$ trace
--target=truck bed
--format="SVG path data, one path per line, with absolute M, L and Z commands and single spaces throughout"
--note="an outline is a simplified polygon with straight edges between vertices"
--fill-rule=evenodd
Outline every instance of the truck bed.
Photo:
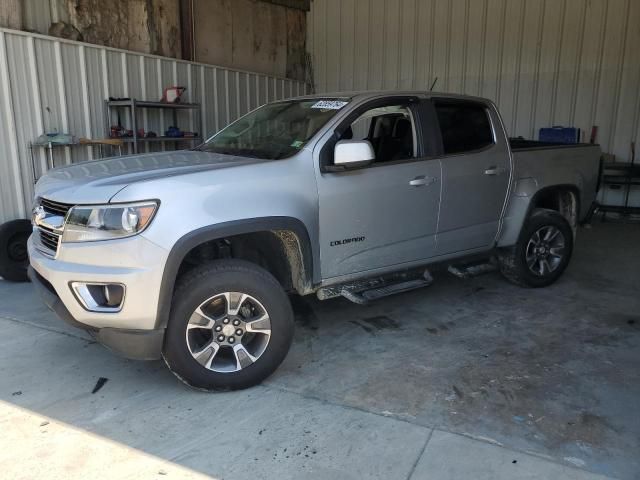
M 601 151 L 599 145 L 589 144 L 555 144 L 517 139 L 511 142 L 514 160 L 514 170 L 516 182 L 529 179 L 535 179 L 536 190 L 541 190 L 548 186 L 567 185 L 575 185 L 580 192 L 579 205 L 579 219 L 585 218 L 593 201 L 595 200 L 598 180 Z

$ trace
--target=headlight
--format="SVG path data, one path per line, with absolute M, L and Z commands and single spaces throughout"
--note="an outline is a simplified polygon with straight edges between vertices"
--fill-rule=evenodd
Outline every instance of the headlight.
M 67 215 L 62 240 L 64 242 L 80 242 L 106 240 L 129 237 L 142 232 L 150 223 L 159 204 L 153 201 L 130 204 L 121 204 L 90 206 L 77 206 L 72 208 Z

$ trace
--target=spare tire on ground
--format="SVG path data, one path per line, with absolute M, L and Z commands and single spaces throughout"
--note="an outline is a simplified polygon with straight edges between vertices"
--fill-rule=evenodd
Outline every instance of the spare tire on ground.
M 19 219 L 0 224 L 0 276 L 6 280 L 16 282 L 24 282 L 28 281 L 27 270 L 29 263 L 27 248 L 27 241 L 32 232 L 31 222 L 28 220 Z

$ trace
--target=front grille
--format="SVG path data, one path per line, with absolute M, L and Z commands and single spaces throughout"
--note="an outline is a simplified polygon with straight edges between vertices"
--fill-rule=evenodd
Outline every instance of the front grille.
M 59 245 L 61 241 L 61 229 L 58 227 L 63 223 L 60 221 L 54 222 L 53 226 L 49 225 L 46 220 L 37 222 L 37 245 L 39 250 L 46 255 L 54 258 L 57 254 Z M 48 218 L 56 217 L 59 219 L 60 217 L 65 218 L 72 205 L 62 203 L 43 198 L 39 198 L 38 203 L 43 209 Z
M 64 217 L 70 209 L 72 205 L 52 201 L 41 197 L 39 203 L 44 209 L 47 214 L 58 215 Z
M 39 229 L 39 237 L 41 245 L 52 252 L 49 252 L 54 255 L 56 254 L 60 240 L 60 235 L 44 227 L 40 226 Z

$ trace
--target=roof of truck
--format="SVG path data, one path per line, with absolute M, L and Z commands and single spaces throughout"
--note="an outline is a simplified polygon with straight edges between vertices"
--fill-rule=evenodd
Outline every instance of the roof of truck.
M 334 99 L 339 98 L 352 100 L 357 99 L 378 98 L 376 97 L 393 96 L 418 95 L 429 97 L 441 97 L 461 99 L 488 102 L 489 100 L 485 98 L 474 96 L 441 92 L 435 92 L 423 90 L 376 90 L 366 91 L 354 91 L 332 92 L 318 93 L 296 97 L 294 99 Z

